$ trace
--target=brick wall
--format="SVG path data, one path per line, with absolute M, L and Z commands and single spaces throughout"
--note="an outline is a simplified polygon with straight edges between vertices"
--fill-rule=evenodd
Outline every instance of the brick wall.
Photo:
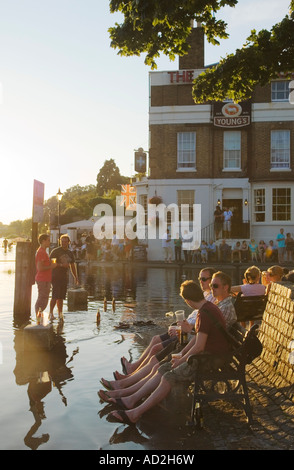
M 294 340 L 294 284 L 284 282 L 272 284 L 265 312 L 264 313 L 259 335 L 259 337 L 263 345 L 263 350 L 259 359 L 255 362 L 258 369 L 264 376 L 268 380 L 291 400 L 294 400 L 294 365 L 289 363 L 289 356 L 291 351 L 289 347 L 291 341 Z

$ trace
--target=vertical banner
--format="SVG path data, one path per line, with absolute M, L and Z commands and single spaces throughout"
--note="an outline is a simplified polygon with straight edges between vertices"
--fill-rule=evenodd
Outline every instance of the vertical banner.
M 44 183 L 42 183 L 36 180 L 34 180 L 33 199 L 33 209 L 32 222 L 35 223 L 41 223 L 43 220 L 43 214 L 44 192 Z

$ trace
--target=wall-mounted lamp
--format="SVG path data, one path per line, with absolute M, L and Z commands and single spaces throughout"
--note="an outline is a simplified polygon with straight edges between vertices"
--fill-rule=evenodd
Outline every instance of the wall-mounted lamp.
M 248 204 L 248 200 L 246 198 L 244 201 L 244 205 L 247 206 Z
M 217 201 L 217 205 L 220 206 L 221 204 L 221 202 L 219 198 Z

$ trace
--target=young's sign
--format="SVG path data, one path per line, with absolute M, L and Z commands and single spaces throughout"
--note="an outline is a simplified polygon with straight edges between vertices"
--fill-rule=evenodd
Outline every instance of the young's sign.
M 213 121 L 214 125 L 218 127 L 231 128 L 237 128 L 246 126 L 251 123 L 251 103 L 247 102 L 236 103 L 230 102 L 215 102 L 213 109 Z

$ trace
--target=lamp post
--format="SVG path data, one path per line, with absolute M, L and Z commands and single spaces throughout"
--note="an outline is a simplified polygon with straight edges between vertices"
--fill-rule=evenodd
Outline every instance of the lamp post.
M 60 204 L 63 194 L 60 190 L 60 188 L 59 187 L 58 193 L 56 195 L 58 203 L 58 235 L 59 233 L 58 238 L 58 242 L 59 244 L 60 234 Z

